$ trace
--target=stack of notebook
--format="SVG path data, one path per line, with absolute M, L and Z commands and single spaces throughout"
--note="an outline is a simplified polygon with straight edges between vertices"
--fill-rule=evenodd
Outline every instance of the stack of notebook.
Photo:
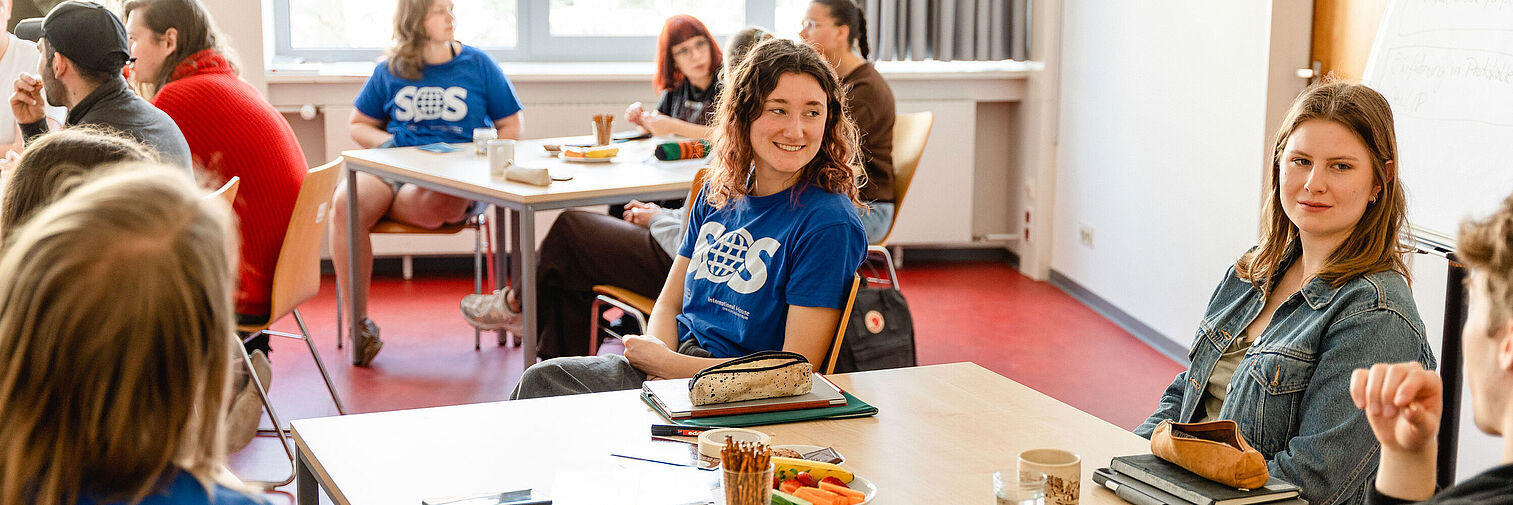
M 1122 499 L 1136 505 L 1246 505 L 1261 504 L 1284 505 L 1307 505 L 1306 501 L 1298 497 L 1300 488 L 1273 476 L 1265 487 L 1246 490 L 1229 487 L 1209 480 L 1150 454 L 1144 455 L 1114 457 L 1110 467 L 1096 470 L 1093 476 L 1095 482 L 1112 490 Z
M 820 374 L 814 374 L 811 391 L 804 395 L 694 406 L 688 394 L 690 379 L 674 379 L 647 381 L 643 384 L 641 398 L 667 419 L 676 423 L 699 426 L 739 427 L 823 419 L 835 419 L 876 415 L 877 409 L 842 390 Z

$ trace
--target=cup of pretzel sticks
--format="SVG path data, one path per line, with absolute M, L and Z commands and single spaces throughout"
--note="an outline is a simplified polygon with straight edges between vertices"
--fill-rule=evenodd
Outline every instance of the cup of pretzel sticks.
M 771 450 L 766 444 L 749 442 L 736 442 L 727 438 L 725 447 L 721 451 L 725 500 L 726 505 L 767 505 L 771 497 L 774 465 L 771 461 Z
M 595 146 L 606 146 L 611 144 L 613 139 L 612 125 L 614 118 L 614 114 L 595 114 L 593 117 L 593 131 L 595 139 Z

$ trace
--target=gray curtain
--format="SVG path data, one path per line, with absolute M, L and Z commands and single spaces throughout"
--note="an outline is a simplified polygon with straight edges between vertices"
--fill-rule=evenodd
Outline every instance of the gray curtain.
M 868 43 L 876 60 L 1024 60 L 1028 58 L 1030 0 L 863 0 L 862 4 L 866 13 Z

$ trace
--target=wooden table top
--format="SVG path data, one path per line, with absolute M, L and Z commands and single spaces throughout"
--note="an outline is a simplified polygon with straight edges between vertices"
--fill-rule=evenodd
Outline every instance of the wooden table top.
M 649 139 L 615 144 L 621 151 L 612 161 L 605 163 L 585 163 L 564 161 L 548 154 L 541 146 L 548 143 L 565 144 L 589 142 L 589 137 L 520 140 L 516 148 L 516 165 L 548 168 L 554 177 L 572 176 L 571 180 L 554 182 L 546 186 L 537 186 L 491 177 L 487 157 L 474 155 L 472 144 L 456 144 L 461 150 L 449 153 L 432 153 L 413 147 L 368 149 L 343 151 L 344 158 L 371 171 L 405 176 L 447 187 L 461 189 L 503 201 L 534 205 L 569 202 L 613 196 L 664 193 L 686 194 L 695 171 L 706 164 L 707 160 L 658 161 L 652 155 L 653 147 L 669 139 Z
M 877 486 L 876 504 L 993 504 L 992 472 L 1015 469 L 1018 452 L 1033 448 L 1066 448 L 1082 456 L 1082 502 L 1086 505 L 1125 503 L 1090 480 L 1092 470 L 1106 465 L 1112 456 L 1149 453 L 1147 440 L 969 362 L 831 376 L 835 383 L 881 410 L 875 417 L 755 427 L 774 436 L 774 443 L 831 446 L 846 457 L 845 467 Z M 409 410 L 292 421 L 297 443 L 318 479 L 329 484 L 336 504 L 417 504 L 424 498 L 529 488 L 548 489 L 561 472 L 613 472 L 634 464 L 669 467 L 608 456 L 618 448 L 647 443 L 650 423 L 666 423 L 640 400 L 635 390 L 599 394 Z

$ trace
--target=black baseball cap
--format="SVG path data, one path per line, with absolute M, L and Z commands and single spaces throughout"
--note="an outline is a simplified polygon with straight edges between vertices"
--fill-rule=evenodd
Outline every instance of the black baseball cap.
M 35 41 L 46 36 L 48 44 L 57 52 L 61 53 L 77 64 L 93 70 L 105 72 L 118 72 L 130 59 L 126 29 L 119 17 L 102 5 L 88 1 L 68 0 L 57 5 L 43 18 L 30 18 L 18 22 L 14 32 L 18 38 Z

